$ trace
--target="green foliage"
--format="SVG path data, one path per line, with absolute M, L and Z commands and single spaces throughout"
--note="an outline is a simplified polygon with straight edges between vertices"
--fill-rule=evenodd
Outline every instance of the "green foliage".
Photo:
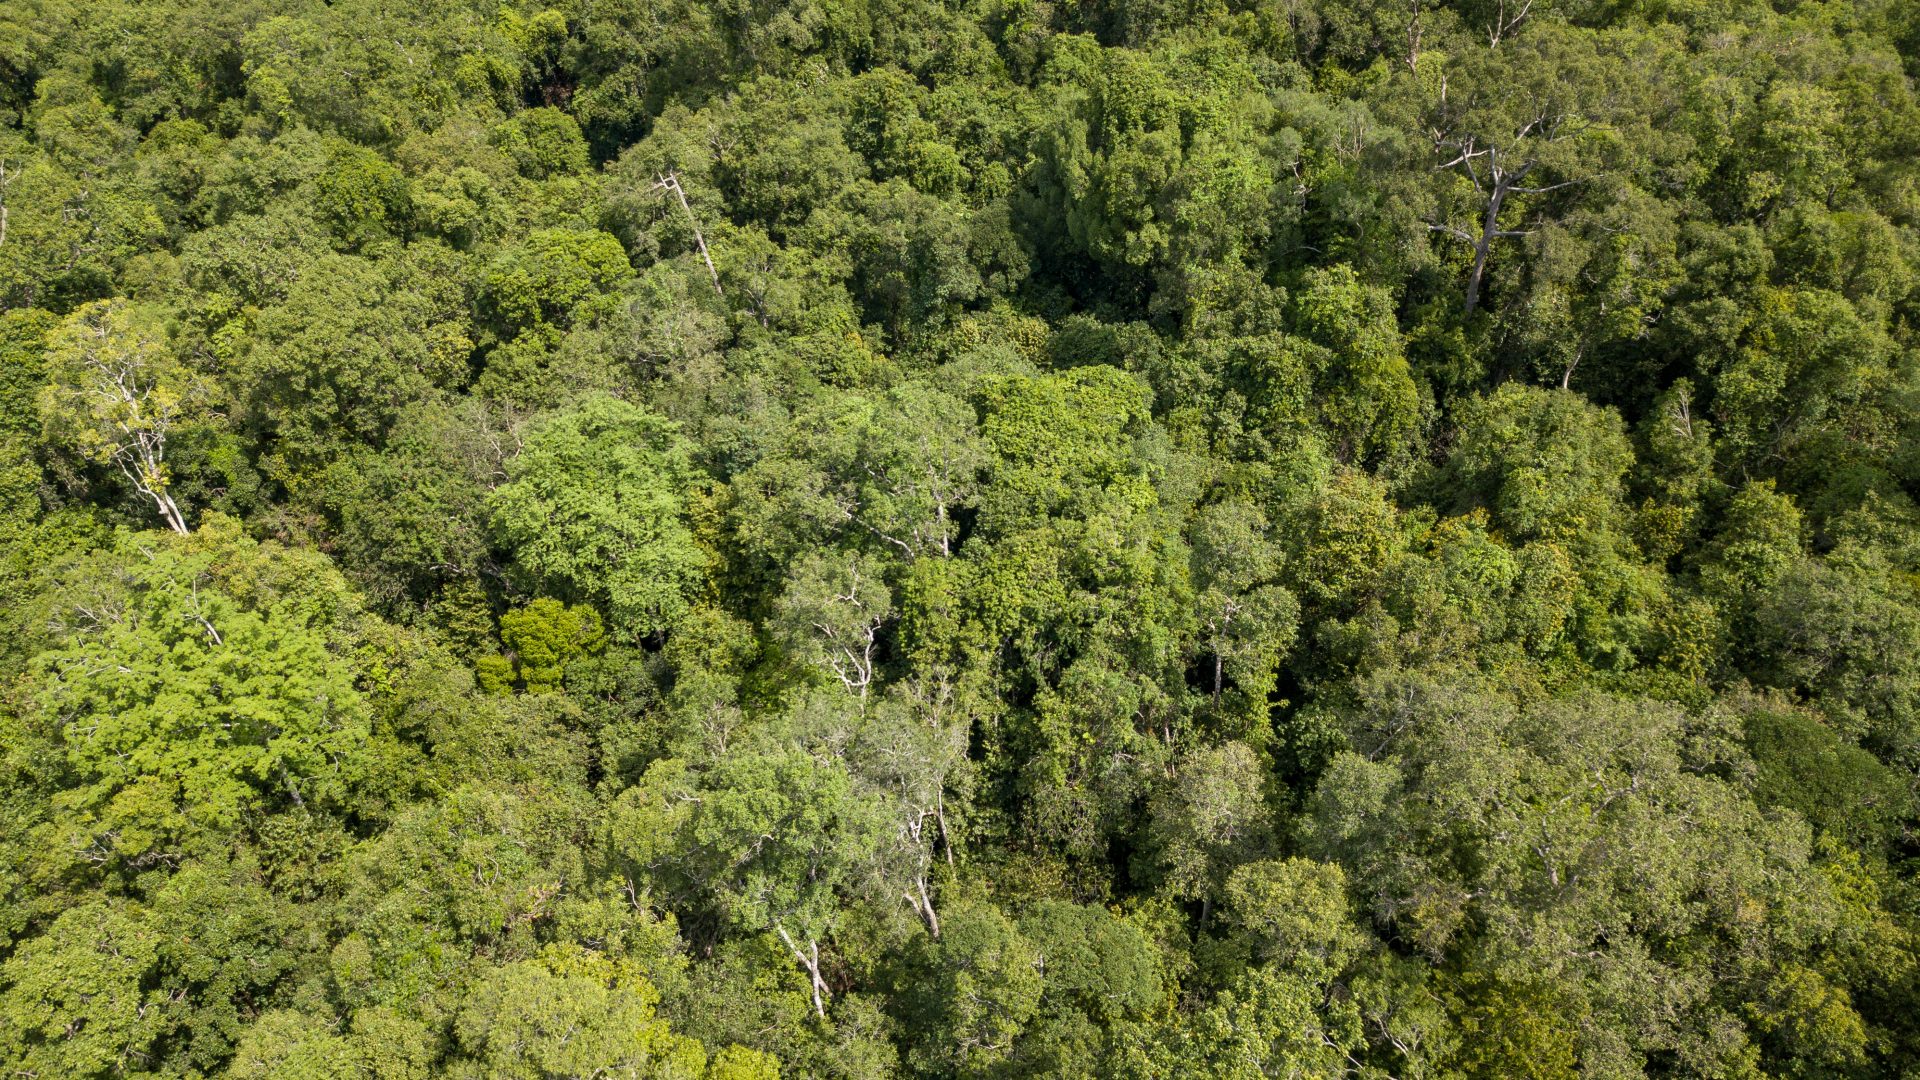
M 451 278 L 450 252 L 424 244 L 399 257 L 374 259 L 332 255 L 315 261 L 287 290 L 284 301 L 260 313 L 252 332 L 242 337 L 227 368 L 246 427 L 267 445 L 262 457 L 270 473 L 296 489 L 352 444 L 378 444 L 389 434 L 404 407 L 462 382 L 473 335 L 460 282 Z
M 1192 576 L 1202 647 L 1212 654 L 1212 696 L 1222 726 L 1233 735 L 1258 742 L 1265 738 L 1269 699 L 1276 688 L 1278 665 L 1298 629 L 1299 606 L 1293 594 L 1278 583 L 1285 551 L 1273 538 L 1260 510 L 1244 503 L 1227 503 L 1203 509 L 1192 528 Z
M 349 1031 L 340 1032 L 330 1020 L 294 1011 L 267 1012 L 252 1025 L 227 1074 L 249 1080 L 283 1077 L 311 1080 L 348 1075 L 372 1076 L 383 1080 L 416 1080 L 429 1075 L 433 1055 L 427 1033 L 419 1024 L 400 1019 L 384 1008 L 357 1011 Z
M 939 945 L 927 947 L 902 1001 L 908 1023 L 917 1036 L 908 1059 L 922 1072 L 967 1075 L 990 1074 L 994 1067 L 1011 1059 L 1025 1027 L 1038 1009 L 1044 984 L 1041 974 L 1042 956 L 1009 918 L 989 905 L 950 913 Z
M 499 416 L 475 402 L 449 409 L 436 402 L 410 408 L 398 418 L 382 452 L 360 451 L 332 465 L 315 495 L 336 521 L 333 554 L 347 572 L 377 601 L 422 600 L 436 592 L 472 584 L 495 564 L 488 544 L 486 492 L 503 457 Z
M 0 9 L 0 1072 L 23 1077 L 832 1077 L 1824 1077 L 1920 1076 L 1920 806 L 1920 23 L 1906 3 L 1093 0 L 1087 3 L 797 0 L 380 1 L 26 0 Z
M 1062 38 L 1042 77 L 1068 104 L 1056 126 L 1043 137 L 1043 165 L 1038 177 L 1049 230 L 1065 230 L 1060 242 L 1114 270 L 1122 281 L 1153 283 L 1160 309 L 1187 312 L 1191 318 L 1220 305 L 1217 293 L 1248 287 L 1246 262 L 1256 259 L 1269 232 L 1271 192 L 1279 170 L 1289 167 L 1299 139 L 1289 130 L 1274 131 L 1271 111 L 1257 93 L 1257 76 L 1243 50 L 1227 40 L 1172 46 L 1158 53 L 1100 49 L 1088 38 Z
M 1632 453 L 1616 418 L 1571 394 L 1509 384 L 1490 396 L 1464 404 L 1459 417 L 1459 435 L 1447 462 L 1448 480 L 1464 506 L 1486 506 L 1494 526 L 1516 540 L 1543 539 L 1566 541 L 1603 532 L 1619 518 L 1620 482 L 1631 465 Z
M 9 1066 L 18 1070 L 73 1075 L 107 1075 L 144 1054 L 162 1027 L 159 994 L 142 986 L 158 959 L 158 934 L 128 905 L 101 898 L 63 912 L 46 930 L 11 956 L 5 966 L 6 1005 L 0 1027 L 5 1036 Z
M 1776 587 L 1764 594 L 1753 615 L 1754 635 L 1747 647 L 1752 650 L 1754 673 L 1768 684 L 1808 692 L 1847 733 L 1893 761 L 1906 765 L 1920 755 L 1920 713 L 1916 713 L 1916 683 L 1910 643 L 1920 631 L 1920 607 L 1907 580 L 1892 570 L 1878 551 L 1847 546 L 1822 559 L 1803 559 L 1783 574 Z
M 1897 772 L 1876 761 L 1871 754 L 1839 738 L 1816 717 L 1796 709 L 1775 706 L 1754 709 L 1743 718 L 1746 745 L 1755 763 L 1755 796 L 1762 805 L 1789 807 L 1817 828 L 1844 838 L 1849 845 L 1868 853 L 1889 842 L 1915 807 Z
M 345 807 L 365 767 L 370 720 L 350 667 L 331 646 L 324 614 L 306 610 L 297 595 L 251 602 L 222 588 L 215 550 L 205 539 L 158 545 L 153 538 L 123 535 L 112 552 L 101 554 L 58 645 L 32 660 L 36 725 L 63 753 L 66 777 L 57 801 L 67 842 L 104 860 L 140 867 L 172 856 L 177 847 L 215 843 L 253 812 L 274 807 Z
M 511 654 L 510 672 L 527 692 L 549 692 L 559 689 L 568 664 L 573 660 L 596 655 L 604 649 L 607 641 L 600 617 L 591 608 L 569 607 L 549 598 L 540 598 L 524 608 L 502 615 L 500 637 Z M 497 691 L 507 688 L 503 685 L 489 685 L 486 667 L 481 672 L 482 688 Z
M 616 636 L 634 638 L 670 627 L 685 613 L 693 591 L 704 575 L 705 560 L 686 522 L 686 499 L 696 474 L 674 424 L 646 410 L 612 398 L 598 397 L 532 425 L 523 436 L 521 452 L 506 463 L 508 481 L 489 495 L 494 533 L 527 572 L 579 599 L 604 602 Z
M 536 1079 L 558 1075 L 625 1074 L 672 1078 L 696 1078 L 704 1075 L 704 1054 L 697 1043 L 672 1033 L 653 1011 L 658 997 L 643 977 L 606 958 L 580 949 L 552 948 L 534 959 L 504 966 L 473 990 L 454 1025 L 462 1052 L 447 1075 Z
M 1345 881 L 1340 868 L 1297 858 L 1284 861 L 1245 862 L 1234 871 L 1225 888 L 1225 916 L 1249 944 L 1253 960 L 1320 981 L 1345 968 L 1365 942 L 1365 935 L 1353 924 L 1347 909 Z
M 1359 457 L 1375 462 L 1401 453 L 1419 420 L 1418 400 L 1393 317 L 1391 299 L 1386 290 L 1362 285 L 1348 266 L 1311 271 L 1293 299 L 1293 321 L 1297 332 L 1327 352 L 1309 358 L 1323 422 L 1343 461 Z
M 595 301 L 603 301 L 608 291 L 631 276 L 632 270 L 618 241 L 605 233 L 576 230 L 549 229 L 533 232 L 515 249 L 500 254 L 486 272 L 482 283 L 484 306 L 507 336 L 580 319 Z
M 1219 747 L 1202 748 L 1177 765 L 1172 781 L 1155 793 L 1148 836 L 1158 850 L 1169 892 L 1182 898 L 1210 898 L 1218 894 L 1225 869 L 1243 863 L 1271 842 L 1274 825 L 1266 802 L 1258 756 L 1245 744 L 1229 742 Z
M 523 111 L 495 130 L 494 141 L 514 162 L 524 176 L 538 180 L 552 176 L 584 173 L 589 169 L 588 150 L 578 124 L 569 114 L 554 108 L 537 108 Z
M 77 310 L 47 336 L 45 386 L 39 402 L 44 436 L 50 444 L 73 450 L 97 465 L 113 465 L 141 497 L 152 502 L 165 523 L 179 533 L 185 531 L 184 518 L 169 491 L 173 481 L 166 459 L 169 436 L 205 416 L 215 395 L 207 380 L 172 357 L 151 322 L 118 302 L 96 302 Z
M 371 150 L 343 142 L 337 145 L 327 168 L 316 180 L 316 216 L 332 228 L 341 243 L 358 248 L 403 230 L 410 211 L 410 197 L 406 181 L 399 169 Z

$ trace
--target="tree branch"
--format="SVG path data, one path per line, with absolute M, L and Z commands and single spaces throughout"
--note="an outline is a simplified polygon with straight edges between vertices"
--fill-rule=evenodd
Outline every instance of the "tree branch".
M 709 272 L 711 281 L 717 296 L 724 298 L 724 293 L 702 232 L 692 211 L 676 172 L 670 170 L 659 178 L 650 190 L 665 190 L 673 193 L 682 209 L 693 232 L 698 250 Z

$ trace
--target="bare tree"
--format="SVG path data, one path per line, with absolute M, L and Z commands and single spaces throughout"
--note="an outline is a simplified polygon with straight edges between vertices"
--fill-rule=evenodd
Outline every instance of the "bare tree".
M 1529 15 L 1533 0 L 1523 0 L 1509 13 L 1508 0 L 1497 0 L 1496 10 L 1488 28 L 1489 46 L 1497 48 L 1503 39 L 1517 30 Z
M 884 860 L 888 879 L 899 884 L 901 895 L 934 939 L 941 935 L 941 922 L 934 903 L 933 878 L 942 848 L 949 868 L 954 862 L 946 811 L 946 791 L 964 765 L 972 719 L 958 701 L 953 683 L 937 670 L 898 684 L 871 722 L 864 724 L 848 759 L 854 773 L 877 796 L 894 823 L 895 836 Z
M 1626 88 L 1617 72 L 1618 58 L 1598 56 L 1591 42 L 1541 29 L 1497 49 L 1475 50 L 1451 65 L 1423 110 L 1434 175 L 1455 178 L 1437 188 L 1437 205 L 1424 224 L 1427 229 L 1469 245 L 1473 254 L 1462 308 L 1470 316 L 1481 304 L 1489 259 L 1498 241 L 1533 235 L 1554 207 L 1540 196 L 1600 180 L 1614 161 L 1606 139 L 1593 137 L 1609 128 Z M 1529 10 L 1524 6 L 1510 15 L 1504 7 L 1500 16 L 1509 31 Z M 1510 224 L 1514 202 L 1525 201 L 1528 220 Z
M 876 582 L 867 582 L 863 595 L 862 567 L 858 561 L 849 561 L 846 592 L 833 595 L 828 602 L 846 613 L 844 618 L 816 621 L 812 626 L 825 642 L 824 658 L 827 665 L 841 682 L 865 700 L 874 677 L 875 659 L 880 630 L 890 616 L 891 605 L 883 588 L 879 589 L 880 601 L 875 603 Z
M 824 997 L 829 988 L 822 977 L 818 943 L 810 938 L 803 949 L 789 933 L 784 925 L 776 924 L 777 933 L 796 960 L 808 974 L 810 981 L 812 1004 L 818 1018 L 825 1019 Z
M 882 631 L 893 615 L 892 599 L 875 564 L 867 557 L 820 555 L 799 566 L 791 586 L 780 602 L 776 624 L 798 655 L 809 655 L 858 698 L 864 711 L 880 658 Z
M 1571 179 L 1543 185 L 1528 186 L 1523 183 L 1536 169 L 1540 162 L 1528 159 L 1517 160 L 1496 145 L 1480 145 L 1474 135 L 1451 137 L 1436 134 L 1435 151 L 1454 151 L 1454 158 L 1434 167 L 1436 171 L 1461 169 L 1480 195 L 1485 208 L 1477 228 L 1472 230 L 1444 222 L 1427 222 L 1427 228 L 1459 239 L 1473 246 L 1474 255 L 1464 302 L 1464 314 L 1471 315 L 1478 305 L 1488 258 L 1495 240 L 1532 235 L 1533 227 L 1514 229 L 1500 227 L 1499 217 L 1509 197 L 1515 194 L 1543 194 L 1582 183 L 1584 179 Z M 1516 133 L 1515 142 L 1524 141 L 1536 127 L 1559 124 L 1565 117 L 1536 117 Z
M 709 272 L 711 281 L 717 295 L 725 298 L 717 272 L 702 231 L 688 201 L 676 171 L 669 170 L 660 176 L 650 190 L 670 192 L 677 200 L 687 220 L 694 237 L 697 248 Z
M 4 159 L 0 159 L 0 246 L 4 246 L 7 234 L 8 220 L 8 209 L 6 203 L 6 196 L 8 189 L 18 173 L 18 168 L 10 175 Z

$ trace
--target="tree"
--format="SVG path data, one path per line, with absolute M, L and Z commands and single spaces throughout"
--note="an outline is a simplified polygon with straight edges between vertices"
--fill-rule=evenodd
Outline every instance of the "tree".
M 1720 356 L 1714 373 L 1712 413 L 1727 454 L 1764 476 L 1791 456 L 1812 474 L 1803 489 L 1817 492 L 1833 481 L 1833 471 L 1813 464 L 1833 460 L 1818 449 L 1822 433 L 1869 428 L 1895 376 L 1888 341 L 1842 296 L 1819 289 L 1759 290 L 1738 340 Z
M 313 495 L 337 522 L 330 538 L 334 557 L 377 605 L 419 603 L 451 587 L 471 586 L 497 571 L 488 533 L 487 493 L 513 450 L 508 418 L 472 399 L 456 403 L 428 402 L 409 407 L 399 418 L 384 447 L 357 451 L 331 466 Z
M 550 598 L 539 598 L 527 606 L 500 616 L 500 636 L 509 656 L 483 658 L 478 671 L 482 687 L 497 692 L 506 690 L 510 682 L 517 681 L 531 694 L 560 690 L 569 663 L 595 655 L 605 649 L 606 637 L 600 617 L 592 608 L 565 605 Z
M 955 866 L 960 824 L 970 804 L 971 770 L 967 746 L 979 704 L 977 687 L 957 686 L 951 678 L 936 670 L 894 685 L 870 712 L 847 752 L 852 774 L 875 794 L 894 824 L 893 843 L 882 859 L 893 864 L 885 873 L 897 874 L 904 884 L 903 897 L 935 939 L 941 935 L 941 920 L 935 905 L 933 882 L 942 858 L 950 873 Z
M 1278 861 L 1249 862 L 1237 867 L 1225 883 L 1224 918 L 1247 940 L 1254 960 L 1322 982 L 1345 969 L 1366 945 L 1366 934 L 1353 923 L 1347 907 L 1345 874 L 1336 866 L 1296 858 Z
M 10 309 L 37 307 L 64 313 L 92 301 L 125 293 L 115 284 L 166 236 L 166 226 L 147 194 L 133 179 L 130 167 L 135 133 L 118 118 L 83 74 L 43 69 L 18 87 L 35 99 L 14 114 L 33 129 L 31 140 L 18 127 L 0 143 L 0 158 L 6 162 L 6 178 L 0 196 L 7 224 L 4 242 L 0 242 L 0 303 Z
M 1306 349 L 1320 420 L 1330 431 L 1338 460 L 1380 462 L 1402 453 L 1419 420 L 1418 397 L 1402 348 L 1400 332 L 1386 290 L 1362 284 L 1348 266 L 1310 271 L 1292 301 L 1291 323 L 1296 332 L 1319 347 Z
M 16 0 L 0 18 L 0 1075 L 101 1078 L 980 1078 L 1920 1078 L 1920 85 L 1920 6 L 1909 0 L 540 0 Z
M 1038 1008 L 1044 982 L 1041 972 L 1043 958 L 1010 918 L 990 905 L 978 904 L 949 913 L 947 933 L 937 942 L 925 942 L 915 950 L 913 975 L 900 996 L 905 1018 L 915 1031 L 910 1058 L 922 1071 L 967 1076 L 987 1075 L 1013 1057 L 1023 1029 Z
M 1275 672 L 1298 627 L 1299 606 L 1292 593 L 1277 583 L 1284 553 L 1270 537 L 1267 521 L 1257 508 L 1243 503 L 1226 503 L 1203 509 L 1192 527 L 1192 573 L 1201 646 L 1212 658 L 1211 696 L 1218 708 L 1231 678 L 1235 700 L 1221 711 L 1232 735 L 1257 741 L 1264 735 L 1269 696 L 1276 685 Z
M 949 393 L 918 381 L 893 390 L 857 430 L 856 441 L 834 456 L 847 512 L 863 529 L 912 558 L 924 555 L 953 556 L 960 531 L 957 513 L 973 504 L 986 460 L 972 409 Z
M 32 439 L 42 431 L 38 399 L 46 378 L 46 347 L 49 334 L 62 321 L 48 312 L 31 309 L 0 314 L 0 357 L 4 357 L 4 366 L 0 368 L 0 446 L 5 446 L 11 456 L 21 456 L 30 448 Z
M 318 472 L 355 444 L 381 446 L 406 408 L 465 381 L 474 336 L 454 252 L 434 245 L 420 245 L 397 257 L 371 259 L 332 254 L 303 269 L 281 303 L 263 312 L 226 371 L 235 401 L 242 404 L 246 425 L 270 444 L 262 458 L 276 477 L 297 487 L 318 480 Z
M 975 503 L 988 459 L 972 406 L 949 393 L 915 381 L 882 394 L 827 394 L 784 424 L 771 450 L 735 476 L 729 488 L 734 532 L 742 566 L 767 563 L 769 577 L 827 543 L 873 553 L 875 567 L 930 557 L 949 558 L 956 554 L 963 513 Z
M 1759 594 L 1752 615 L 1752 633 L 1743 644 L 1755 677 L 1767 685 L 1797 689 L 1812 694 L 1844 733 L 1860 741 L 1889 761 L 1911 768 L 1920 756 L 1920 672 L 1915 671 L 1913 644 L 1920 638 L 1920 607 L 1912 590 L 1889 571 L 1883 551 L 1849 544 L 1824 558 L 1803 558 L 1782 569 L 1774 586 Z
M 45 933 L 23 944 L 0 969 L 6 992 L 0 999 L 0 1034 L 5 1034 L 3 1056 L 10 1068 L 27 1072 L 74 1076 L 108 1075 L 139 1065 L 164 1024 L 164 1000 L 157 990 L 143 987 L 158 958 L 159 935 L 138 906 L 99 897 L 62 911 Z
M 115 466 L 140 496 L 152 502 L 167 527 L 180 534 L 188 533 L 185 517 L 169 491 L 171 479 L 166 460 L 168 438 L 182 426 L 206 418 L 216 397 L 209 382 L 172 356 L 149 315 L 123 301 L 100 301 L 80 308 L 50 334 L 47 349 L 48 383 L 40 405 L 47 439 L 74 448 L 91 460 Z
M 1061 248 L 1104 266 L 1122 289 L 1156 288 L 1155 307 L 1200 321 L 1235 292 L 1249 293 L 1255 304 L 1269 298 L 1249 271 L 1268 239 L 1278 172 L 1293 165 L 1298 136 L 1271 123 L 1272 115 L 1257 94 L 1258 79 L 1240 46 L 1225 40 L 1172 44 L 1152 53 L 1094 48 L 1090 39 L 1068 39 L 1055 51 L 1042 75 L 1064 107 L 1040 143 L 1039 196 L 1049 218 L 1039 223 Z
M 1287 550 L 1286 579 L 1300 596 L 1312 603 L 1338 608 L 1358 601 L 1379 582 L 1380 575 L 1399 552 L 1398 517 L 1382 486 L 1364 471 L 1341 469 L 1333 471 L 1319 491 L 1295 503 L 1282 530 L 1294 540 Z
M 1488 263 L 1497 241 L 1534 235 L 1556 202 L 1602 180 L 1608 158 L 1619 154 L 1622 126 L 1640 119 L 1630 104 L 1628 69 L 1647 60 L 1633 49 L 1631 39 L 1615 39 L 1573 31 L 1554 23 L 1541 23 L 1522 35 L 1485 49 L 1468 48 L 1447 59 L 1445 77 L 1421 85 L 1420 128 L 1431 144 L 1430 170 L 1440 180 L 1427 230 L 1469 245 L 1471 257 L 1463 299 L 1463 314 L 1470 317 L 1479 306 Z M 1520 228 L 1506 222 L 1510 202 L 1533 216 Z
M 1262 762 L 1244 743 L 1230 742 L 1218 747 L 1199 748 L 1181 757 L 1170 776 L 1155 790 L 1150 806 L 1147 836 L 1158 856 L 1167 886 L 1173 895 L 1186 899 L 1200 899 L 1209 913 L 1228 870 L 1263 850 L 1271 841 L 1275 821 L 1267 804 Z
M 892 617 L 893 600 L 876 561 L 827 551 L 797 567 L 793 581 L 777 605 L 776 625 L 794 652 L 826 668 L 865 708 L 881 657 L 881 632 Z
M 632 276 L 632 269 L 618 240 L 606 233 L 575 230 L 548 229 L 531 233 L 524 242 L 497 257 L 485 272 L 482 301 L 505 337 L 558 325 L 563 327 L 597 303 L 604 304 L 612 289 Z
M 1899 773 L 1878 761 L 1867 751 L 1846 741 L 1814 712 L 1779 701 L 1755 701 L 1742 718 L 1744 742 L 1755 764 L 1755 798 L 1761 805 L 1790 807 L 1817 829 L 1845 838 L 1849 846 L 1866 854 L 1880 850 L 1902 831 L 1899 824 L 1914 812 L 1914 798 Z
M 976 298 L 982 290 L 981 275 L 968 249 L 972 226 L 967 216 L 945 201 L 918 192 L 897 178 L 882 185 L 867 184 L 857 187 L 852 218 L 841 226 L 853 270 L 852 289 L 871 319 L 886 328 L 892 341 L 906 343 L 915 335 L 937 329 L 961 305 Z
M 1145 1050 L 1143 1066 L 1170 1075 L 1203 1075 L 1242 1080 L 1279 1075 L 1341 1075 L 1362 1043 L 1355 1024 L 1339 1010 L 1323 1009 L 1323 988 L 1271 965 L 1252 969 Z
M 1740 609 L 1766 595 L 1801 558 L 1803 519 L 1792 498 L 1778 493 L 1772 481 L 1749 482 L 1734 493 L 1714 537 L 1707 545 L 1700 572 L 1702 587 L 1707 593 L 1736 608 L 1734 614 L 1744 614 Z
M 1620 517 L 1621 483 L 1634 458 L 1617 414 L 1591 405 L 1576 394 L 1507 384 L 1491 394 L 1464 404 L 1456 416 L 1459 429 L 1447 467 L 1448 478 L 1462 510 L 1476 504 L 1487 506 L 1496 525 L 1514 539 L 1568 539 L 1599 534 Z
M 814 1013 L 824 1019 L 830 992 L 822 949 L 845 918 L 848 904 L 866 895 L 889 824 L 883 809 L 871 795 L 857 790 L 842 760 L 791 741 L 792 729 L 766 731 L 726 748 L 724 755 L 698 771 L 676 759 L 657 760 L 616 809 L 616 842 L 622 856 L 656 882 L 662 896 L 686 895 L 710 905 L 734 930 L 771 935 L 806 975 Z
M 344 1075 L 359 1075 L 375 1080 L 427 1080 L 434 1056 L 428 1031 L 422 1025 L 397 1016 L 385 1008 L 358 1009 L 348 1030 L 342 1034 L 335 1019 L 291 1011 L 267 1011 L 250 1027 L 227 1073 L 238 1080 L 327 1080 Z
M 1835 882 L 1814 862 L 1804 825 L 1767 816 L 1709 769 L 1741 766 L 1716 715 L 1693 718 L 1671 705 L 1585 693 L 1569 699 L 1520 703 L 1472 683 L 1397 675 L 1368 688 L 1352 716 L 1355 752 L 1336 759 L 1322 776 L 1308 809 L 1305 850 L 1368 882 L 1367 907 L 1387 931 L 1433 958 L 1464 957 L 1514 973 L 1513 999 L 1524 1004 L 1504 1038 L 1531 1045 L 1546 1031 L 1574 1031 L 1574 1054 L 1638 1068 L 1652 1054 L 1671 1054 L 1702 1069 L 1743 1059 L 1759 1039 L 1800 1008 L 1789 1001 L 1818 1002 L 1825 1040 L 1808 1050 L 1833 1068 L 1862 1053 L 1860 1019 L 1815 969 L 1815 955 L 1847 922 Z M 1749 937 L 1742 912 L 1799 932 Z M 1657 1017 L 1632 1002 L 1666 1000 L 1673 1006 Z M 1518 1061 L 1482 1066 L 1506 1074 L 1526 1071 Z M 1741 905 L 1764 895 L 1767 915 Z M 1691 943 L 1740 942 L 1701 951 Z
M 289 807 L 344 808 L 360 777 L 370 733 L 368 711 L 349 668 L 334 652 L 327 626 L 295 604 L 245 604 L 221 586 L 208 535 L 160 545 L 150 537 L 126 535 L 113 551 L 96 556 L 97 592 L 77 598 L 64 618 L 69 629 L 55 647 L 32 661 L 38 724 L 57 737 L 71 776 L 60 799 L 66 832 L 86 860 L 140 867 L 177 863 L 185 848 L 219 840 L 251 813 Z
M 581 948 L 551 947 L 535 958 L 490 971 L 469 994 L 454 1025 L 465 1060 L 456 1061 L 449 1075 L 537 1080 L 557 1076 L 627 1075 L 694 1080 L 706 1074 L 705 1053 L 697 1042 L 676 1034 L 655 1013 L 658 994 L 636 970 Z
M 629 640 L 670 628 L 687 610 L 692 592 L 704 576 L 706 560 L 687 524 L 685 499 L 698 477 L 675 425 L 646 410 L 611 397 L 598 396 L 531 424 L 522 438 L 521 452 L 506 463 L 507 481 L 489 495 L 494 534 L 527 572 L 572 598 L 605 603 L 616 636 Z

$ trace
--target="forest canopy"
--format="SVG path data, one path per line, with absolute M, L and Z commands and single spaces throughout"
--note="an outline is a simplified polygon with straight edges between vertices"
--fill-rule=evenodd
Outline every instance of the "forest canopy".
M 1903 0 L 725 0 L 3 0 L 0 37 L 0 1073 L 19 1078 L 924 1078 L 1341 1077 L 1368 1080 L 1920 1077 L 1920 5 Z

